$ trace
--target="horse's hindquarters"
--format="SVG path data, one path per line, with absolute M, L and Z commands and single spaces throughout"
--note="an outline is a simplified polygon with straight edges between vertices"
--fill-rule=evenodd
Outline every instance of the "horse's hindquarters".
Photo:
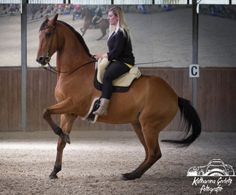
M 141 76 L 138 80 L 134 81 L 128 92 L 124 93 L 113 93 L 110 105 L 109 104 L 108 115 L 104 117 L 99 117 L 98 121 L 110 123 L 122 124 L 123 123 L 131 123 L 136 121 L 142 118 L 144 118 L 150 122 L 153 123 L 161 120 L 170 122 L 176 114 L 178 109 L 178 97 L 171 87 L 163 80 L 157 77 L 147 76 Z

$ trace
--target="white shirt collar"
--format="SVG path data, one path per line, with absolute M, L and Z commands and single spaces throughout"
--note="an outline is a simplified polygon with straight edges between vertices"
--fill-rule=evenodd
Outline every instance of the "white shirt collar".
M 115 31 L 116 34 L 120 28 L 119 26 L 119 22 L 116 26 Z

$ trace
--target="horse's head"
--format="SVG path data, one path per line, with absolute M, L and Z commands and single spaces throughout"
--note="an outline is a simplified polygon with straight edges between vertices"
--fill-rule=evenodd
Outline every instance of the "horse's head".
M 47 18 L 42 24 L 40 28 L 39 35 L 39 46 L 37 54 L 37 58 L 36 61 L 42 65 L 46 65 L 50 61 L 51 57 L 56 51 L 57 50 L 56 43 L 56 39 L 55 32 L 57 21 L 58 14 L 56 14 L 54 18 L 50 20 Z

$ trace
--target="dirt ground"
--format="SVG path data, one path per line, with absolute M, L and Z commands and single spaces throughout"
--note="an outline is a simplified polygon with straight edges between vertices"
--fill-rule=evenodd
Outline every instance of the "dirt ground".
M 57 138 L 52 132 L 45 131 L 41 132 L 14 132 L 10 133 L 4 132 L 0 132 L 0 194 L 4 195 L 23 194 L 43 194 L 47 195 L 84 194 L 110 194 L 114 195 L 118 194 L 127 195 L 137 194 L 180 195 L 184 194 L 187 195 L 200 194 L 200 192 L 201 184 L 197 186 L 193 185 L 193 177 L 186 177 L 189 167 L 206 165 L 211 159 L 220 159 L 226 163 L 236 167 L 236 133 L 203 133 L 199 139 L 187 148 L 182 148 L 166 143 L 161 143 L 161 147 L 163 156 L 153 167 L 144 174 L 142 178 L 132 181 L 125 181 L 121 180 L 121 173 L 129 172 L 138 166 L 144 158 L 144 152 L 142 147 L 133 131 L 72 131 L 71 136 L 72 143 L 65 147 L 62 171 L 58 175 L 60 179 L 52 180 L 48 177 L 53 167 L 56 153 L 56 142 Z M 231 195 L 236 195 L 236 177 L 231 177 L 232 181 L 231 185 L 222 187 L 224 189 L 216 194 Z M 181 134 L 180 132 L 170 131 L 161 132 L 161 139 L 166 138 L 178 138 Z M 210 194 L 208 191 L 201 194 Z

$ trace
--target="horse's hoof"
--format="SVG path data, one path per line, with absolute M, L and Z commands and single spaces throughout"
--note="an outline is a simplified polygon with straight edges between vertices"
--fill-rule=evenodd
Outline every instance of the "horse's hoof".
M 70 144 L 71 143 L 69 135 L 67 134 L 62 133 L 60 136 L 62 140 L 66 143 Z
M 51 173 L 49 176 L 50 179 L 58 179 L 58 178 L 57 174 Z
M 126 180 L 125 181 L 129 180 L 133 180 L 142 177 L 132 172 L 130 173 L 128 173 L 122 174 L 122 180 Z

